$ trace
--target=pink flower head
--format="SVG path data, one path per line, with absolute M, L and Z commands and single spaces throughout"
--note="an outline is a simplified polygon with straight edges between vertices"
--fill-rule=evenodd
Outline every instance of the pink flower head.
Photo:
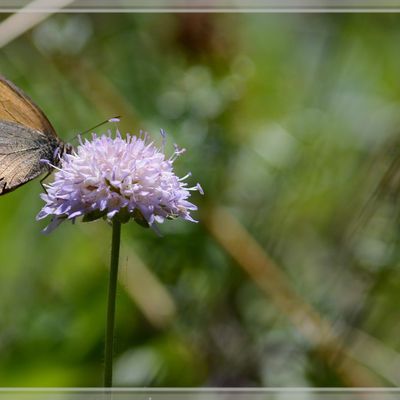
M 124 140 L 118 131 L 115 138 L 110 134 L 98 136 L 92 133 L 92 140 L 82 140 L 76 150 L 63 156 L 61 167 L 55 174 L 54 182 L 46 186 L 48 192 L 41 195 L 46 204 L 37 216 L 38 220 L 51 216 L 51 222 L 43 232 L 49 232 L 66 220 L 74 220 L 78 217 L 83 217 L 84 222 L 102 218 L 110 220 L 116 217 L 125 223 L 131 218 L 143 226 L 154 226 L 155 222 L 161 223 L 165 220 L 179 217 L 192 222 L 196 222 L 189 213 L 198 208 L 188 201 L 191 191 L 196 190 L 203 193 L 200 185 L 188 188 L 185 180 L 190 174 L 178 179 L 173 170 L 173 162 L 184 151 L 176 147 L 172 156 L 166 160 L 164 153 L 164 142 L 160 150 L 153 142 L 149 142 L 147 135 L 133 136 L 127 134 Z M 164 140 L 166 135 L 161 130 Z

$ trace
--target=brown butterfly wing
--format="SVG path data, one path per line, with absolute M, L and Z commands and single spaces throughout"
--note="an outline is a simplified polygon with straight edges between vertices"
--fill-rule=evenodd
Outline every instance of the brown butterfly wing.
M 50 122 L 38 106 L 20 89 L 4 77 L 0 76 L 0 120 L 5 121 L 14 122 L 33 129 L 42 133 L 47 136 L 52 136 L 57 137 L 56 133 Z
M 45 115 L 25 93 L 5 78 L 0 76 L 0 195 L 11 191 L 49 170 L 49 166 L 40 160 L 47 160 L 54 164 L 55 149 L 63 144 L 57 136 L 53 127 Z
M 15 189 L 42 174 L 49 171 L 50 167 L 46 163 L 40 160 L 47 160 L 54 164 L 54 158 L 55 150 L 59 144 L 56 138 L 52 138 L 51 140 L 39 132 L 27 127 L 12 122 L 4 121 L 0 121 L 0 195 L 7 193 Z

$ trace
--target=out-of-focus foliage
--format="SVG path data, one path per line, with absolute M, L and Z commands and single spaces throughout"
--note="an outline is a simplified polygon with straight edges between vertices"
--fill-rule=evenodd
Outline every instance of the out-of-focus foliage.
M 189 151 L 175 164 L 180 176 L 191 170 L 194 183 L 201 182 L 206 196 L 195 193 L 192 200 L 199 205 L 198 225 L 175 220 L 161 225 L 162 238 L 132 223 L 124 226 L 116 330 L 115 384 L 119 386 L 303 386 L 400 385 L 400 358 L 399 311 L 400 293 L 398 195 L 400 104 L 400 27 L 398 15 L 150 14 L 62 14 L 53 16 L 1 49 L 0 72 L 26 91 L 43 108 L 64 141 L 114 114 L 123 116 L 119 129 L 135 133 L 145 129 L 158 141 L 160 127 L 168 131 L 168 146 L 175 142 Z M 39 182 L 33 182 L 0 199 L 0 386 L 101 386 L 108 255 L 111 230 L 104 222 L 65 224 L 48 237 L 39 233 L 46 223 L 34 221 L 41 206 Z

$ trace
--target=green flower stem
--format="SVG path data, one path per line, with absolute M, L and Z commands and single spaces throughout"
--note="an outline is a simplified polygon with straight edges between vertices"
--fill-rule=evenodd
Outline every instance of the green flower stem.
M 104 378 L 104 387 L 112 387 L 113 356 L 114 329 L 115 319 L 116 292 L 117 284 L 120 245 L 121 227 L 121 222 L 115 217 L 112 222 L 112 244 L 111 251 L 110 270 L 108 292 L 107 318 L 106 323 L 105 346 L 105 355 Z

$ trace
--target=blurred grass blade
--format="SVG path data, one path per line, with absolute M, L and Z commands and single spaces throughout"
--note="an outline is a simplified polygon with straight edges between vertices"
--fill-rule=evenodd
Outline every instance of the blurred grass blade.
M 227 252 L 250 276 L 254 282 L 274 303 L 280 311 L 284 313 L 296 328 L 315 348 L 319 356 L 324 358 L 335 369 L 345 382 L 351 386 L 360 386 L 383 385 L 377 376 L 355 360 L 342 345 L 340 340 L 333 330 L 330 323 L 325 319 L 296 293 L 285 275 L 249 233 L 229 211 L 221 207 L 204 211 L 207 227 L 211 233 Z M 339 356 L 340 362 L 336 362 Z M 373 365 L 369 367 L 373 370 Z
M 0 23 L 0 48 L 3 47 L 29 30 L 43 21 L 57 11 L 72 3 L 75 0 L 52 0 L 52 6 L 53 10 L 50 12 L 32 12 L 33 10 L 38 9 L 45 8 L 49 1 L 47 0 L 34 0 L 18 12 L 10 16 Z

